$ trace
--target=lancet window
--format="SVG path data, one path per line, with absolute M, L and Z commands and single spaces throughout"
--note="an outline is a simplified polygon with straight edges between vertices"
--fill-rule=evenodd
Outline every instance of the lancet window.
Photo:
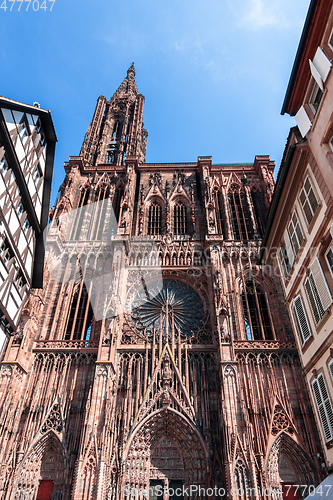
M 217 191 L 214 194 L 215 204 L 216 218 L 217 224 L 218 234 L 222 234 L 224 239 L 228 238 L 227 237 L 226 224 L 226 216 L 223 202 L 222 193 Z
M 115 233 L 116 229 L 113 224 L 107 224 L 106 221 L 109 220 L 107 216 L 111 209 L 111 203 L 115 218 L 118 223 L 119 219 L 121 201 L 123 193 L 123 189 L 116 189 L 114 193 L 113 200 L 110 194 L 110 190 L 108 186 L 101 186 L 95 191 L 87 189 L 82 191 L 80 198 L 79 204 L 71 220 L 72 227 L 70 232 L 72 240 L 78 241 L 87 240 L 107 240 L 111 235 Z M 115 221 L 112 216 L 110 221 Z
M 109 189 L 99 189 L 95 194 L 95 198 L 93 206 L 91 205 L 92 208 L 89 214 L 90 218 L 90 225 L 87 239 L 94 240 L 101 240 L 103 233 L 105 219 L 109 198 Z
M 118 188 L 120 187 L 116 188 L 113 199 L 113 208 L 115 217 L 117 222 L 119 221 L 120 209 L 121 200 L 124 192 L 123 188 Z
M 79 240 L 82 233 L 85 211 L 83 208 L 88 203 L 89 195 L 89 191 L 87 188 L 86 190 L 82 190 L 78 207 L 76 211 L 76 215 L 73 219 L 73 224 L 71 240 Z
M 187 211 L 185 204 L 182 202 L 177 202 L 174 207 L 174 234 L 177 235 L 183 235 L 187 234 L 188 230 Z
M 247 496 L 246 492 L 248 489 L 250 485 L 247 471 L 245 466 L 241 459 L 238 459 L 236 463 L 235 469 L 234 472 L 234 484 L 235 488 L 238 493 L 238 496 L 239 500 L 246 500 Z
M 160 235 L 162 231 L 161 218 L 162 220 L 162 210 L 160 205 L 156 202 L 152 202 L 149 207 L 148 212 L 148 235 Z
M 260 237 L 263 237 L 265 231 L 266 221 L 266 216 L 265 218 L 266 211 L 264 197 L 263 193 L 255 192 L 251 192 L 251 196 L 253 204 L 253 206 L 256 218 L 257 228 L 258 233 Z
M 65 337 L 66 340 L 89 340 L 91 336 L 91 332 L 93 319 L 93 311 L 85 284 L 84 284 L 79 287 L 79 289 L 74 293 L 69 313 Z
M 234 190 L 228 194 L 231 221 L 234 235 L 234 239 L 239 240 L 249 240 L 254 238 L 254 229 L 249 204 L 245 193 L 241 191 Z
M 258 283 L 253 280 L 247 280 L 241 294 L 243 313 L 246 333 L 248 340 L 274 340 L 271 318 L 267 302 L 266 295 Z

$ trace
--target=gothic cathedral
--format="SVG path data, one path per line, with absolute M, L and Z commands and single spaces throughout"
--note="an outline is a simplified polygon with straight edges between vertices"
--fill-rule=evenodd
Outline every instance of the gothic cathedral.
M 66 175 L 55 207 L 51 211 L 43 289 L 32 291 L 23 312 L 20 327 L 9 343 L 0 371 L 0 500 L 86 500 L 206 498 L 269 499 L 287 498 L 286 485 L 316 485 L 320 478 L 317 455 L 320 447 L 277 271 L 256 264 L 274 186 L 273 163 L 268 156 L 256 156 L 253 164 L 212 164 L 211 157 L 198 157 L 198 162 L 170 164 L 145 163 L 148 132 L 143 127 L 143 96 L 137 90 L 134 65 L 110 100 L 100 96 L 79 156 L 71 157 L 65 165 Z

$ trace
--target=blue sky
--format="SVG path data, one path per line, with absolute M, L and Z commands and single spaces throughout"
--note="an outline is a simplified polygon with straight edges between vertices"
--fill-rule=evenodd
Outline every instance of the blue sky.
M 279 167 L 289 128 L 294 125 L 294 118 L 279 115 L 310 0 L 199 0 L 90 0 L 56 0 L 50 12 L 52 2 L 46 0 L 47 12 L 41 9 L 42 2 L 28 5 L 25 1 L 18 13 L 19 3 L 7 1 L 7 11 L 0 9 L 1 46 L 0 51 L 0 95 L 30 104 L 37 100 L 42 107 L 51 110 L 58 139 L 56 153 L 52 199 L 53 203 L 64 176 L 63 164 L 69 156 L 78 154 L 99 95 L 111 96 L 124 78 L 131 61 L 135 62 L 137 84 L 140 92 L 145 96 L 144 122 L 148 132 L 147 162 L 165 162 L 196 161 L 198 155 L 211 155 L 214 163 L 229 163 L 252 162 L 255 155 L 269 154 Z

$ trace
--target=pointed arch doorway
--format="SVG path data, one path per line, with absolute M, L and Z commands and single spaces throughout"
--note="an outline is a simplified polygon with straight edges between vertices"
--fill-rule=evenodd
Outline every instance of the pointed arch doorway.
M 126 491 L 145 491 L 149 490 L 149 500 L 163 500 L 167 497 L 171 500 L 183 500 L 183 489 L 190 485 L 207 486 L 209 479 L 209 464 L 207 447 L 199 431 L 193 422 L 173 408 L 161 408 L 145 418 L 138 425 L 129 439 L 124 451 L 123 498 L 127 498 Z M 170 495 L 163 494 L 167 489 Z
M 66 455 L 65 450 L 58 436 L 50 429 L 37 441 L 27 454 L 23 460 L 18 471 L 18 475 L 14 480 L 13 488 L 14 490 L 13 497 L 16 500 L 36 499 L 34 500 L 60 500 L 64 499 L 65 483 Z
M 312 460 L 301 446 L 286 432 L 282 430 L 274 440 L 269 450 L 266 461 L 266 473 L 267 485 L 278 496 L 277 492 L 281 487 L 283 500 L 299 499 L 298 489 L 293 485 L 312 485 L 318 484 L 316 469 Z

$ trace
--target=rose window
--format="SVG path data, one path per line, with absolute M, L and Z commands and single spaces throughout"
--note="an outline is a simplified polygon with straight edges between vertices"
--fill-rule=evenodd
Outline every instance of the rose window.
M 131 320 L 133 325 L 139 332 L 149 338 L 153 338 L 154 330 L 157 338 L 161 329 L 163 337 L 169 339 L 173 335 L 176 340 L 179 336 L 183 339 L 191 336 L 203 327 L 205 316 L 203 303 L 198 293 L 188 285 L 178 281 L 164 280 L 162 289 L 156 288 L 154 291 L 154 286 L 149 286 L 149 293 L 143 289 L 132 300 L 130 311 Z

